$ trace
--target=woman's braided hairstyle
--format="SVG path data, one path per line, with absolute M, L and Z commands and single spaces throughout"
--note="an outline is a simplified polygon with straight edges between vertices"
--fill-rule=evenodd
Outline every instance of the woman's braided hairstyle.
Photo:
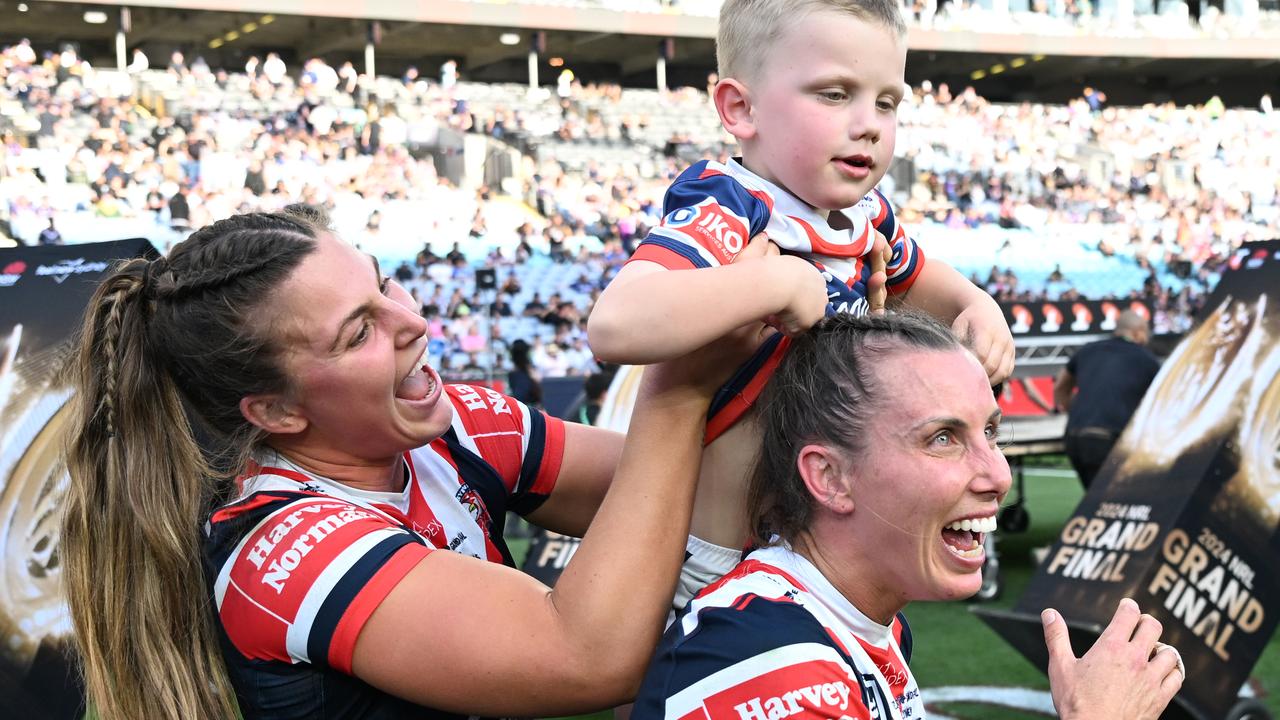
M 99 717 L 235 717 L 235 706 L 214 625 L 201 557 L 200 523 L 262 437 L 240 414 L 240 401 L 245 395 L 286 391 L 289 386 L 265 309 L 280 285 L 314 248 L 325 221 L 313 211 L 290 208 L 281 213 L 250 213 L 219 221 L 189 236 L 165 258 L 128 260 L 116 267 L 97 289 L 86 311 L 75 366 L 76 410 L 66 454 L 71 481 L 66 502 L 61 549 L 65 584 L 90 701 Z

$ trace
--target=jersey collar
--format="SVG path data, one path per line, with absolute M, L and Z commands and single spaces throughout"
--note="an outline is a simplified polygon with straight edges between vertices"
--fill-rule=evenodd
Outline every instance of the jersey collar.
M 843 624 L 863 639 L 879 647 L 887 647 L 892 639 L 892 627 L 876 622 L 857 609 L 808 559 L 792 550 L 786 543 L 754 551 L 751 557 L 767 564 L 778 566 L 790 572 L 809 589 L 810 595 Z
M 829 245 L 838 247 L 849 245 L 856 242 L 851 231 L 847 229 L 836 229 L 831 227 L 828 218 L 823 212 L 804 202 L 782 187 L 758 175 L 744 166 L 739 158 L 730 158 L 725 165 L 730 175 L 748 189 L 765 191 L 773 200 L 773 211 L 805 223 Z M 842 214 L 846 217 L 850 228 L 859 228 L 866 224 L 866 218 L 853 214 L 860 212 L 856 207 L 829 212 Z M 869 248 L 863 248 L 848 254 L 860 256 Z

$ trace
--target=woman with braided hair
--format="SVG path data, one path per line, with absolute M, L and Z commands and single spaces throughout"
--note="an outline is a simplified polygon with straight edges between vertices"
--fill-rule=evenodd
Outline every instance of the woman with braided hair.
M 91 704 L 101 718 L 376 718 L 557 715 L 607 707 L 629 699 L 658 638 L 684 549 L 706 408 L 723 374 L 751 351 L 749 336 L 649 370 L 626 443 L 614 433 L 556 420 L 486 388 L 445 385 L 425 362 L 426 324 L 406 291 L 380 275 L 377 262 L 336 238 L 314 214 L 291 210 L 235 216 L 195 232 L 165 259 L 127 261 L 102 282 L 86 311 L 77 364 L 77 415 L 67 454 L 71 478 L 62 542 L 65 582 Z M 514 570 L 501 530 L 507 509 L 555 531 L 587 536 L 553 590 Z

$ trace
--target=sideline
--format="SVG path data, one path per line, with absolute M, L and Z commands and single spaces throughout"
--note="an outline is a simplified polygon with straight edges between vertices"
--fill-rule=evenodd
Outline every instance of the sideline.
M 990 686 L 950 686 L 946 687 L 922 688 L 921 693 L 926 699 L 926 709 L 931 720 L 959 720 L 938 710 L 936 704 L 960 702 L 996 706 L 1041 714 L 1047 717 L 1056 717 L 1051 695 L 1047 690 L 1037 690 L 1025 688 Z

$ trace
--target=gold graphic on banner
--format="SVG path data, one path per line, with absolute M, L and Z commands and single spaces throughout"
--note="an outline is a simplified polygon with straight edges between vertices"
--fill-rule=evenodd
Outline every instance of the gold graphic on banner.
M 1252 303 L 1226 297 L 1213 312 L 1169 357 L 1118 444 L 1118 448 L 1127 456 L 1124 466 L 1115 476 L 1115 482 L 1120 483 L 1154 469 L 1166 469 L 1191 448 L 1220 436 L 1240 420 L 1241 392 L 1256 371 L 1256 357 L 1267 341 L 1262 321 L 1268 299 L 1263 293 Z

